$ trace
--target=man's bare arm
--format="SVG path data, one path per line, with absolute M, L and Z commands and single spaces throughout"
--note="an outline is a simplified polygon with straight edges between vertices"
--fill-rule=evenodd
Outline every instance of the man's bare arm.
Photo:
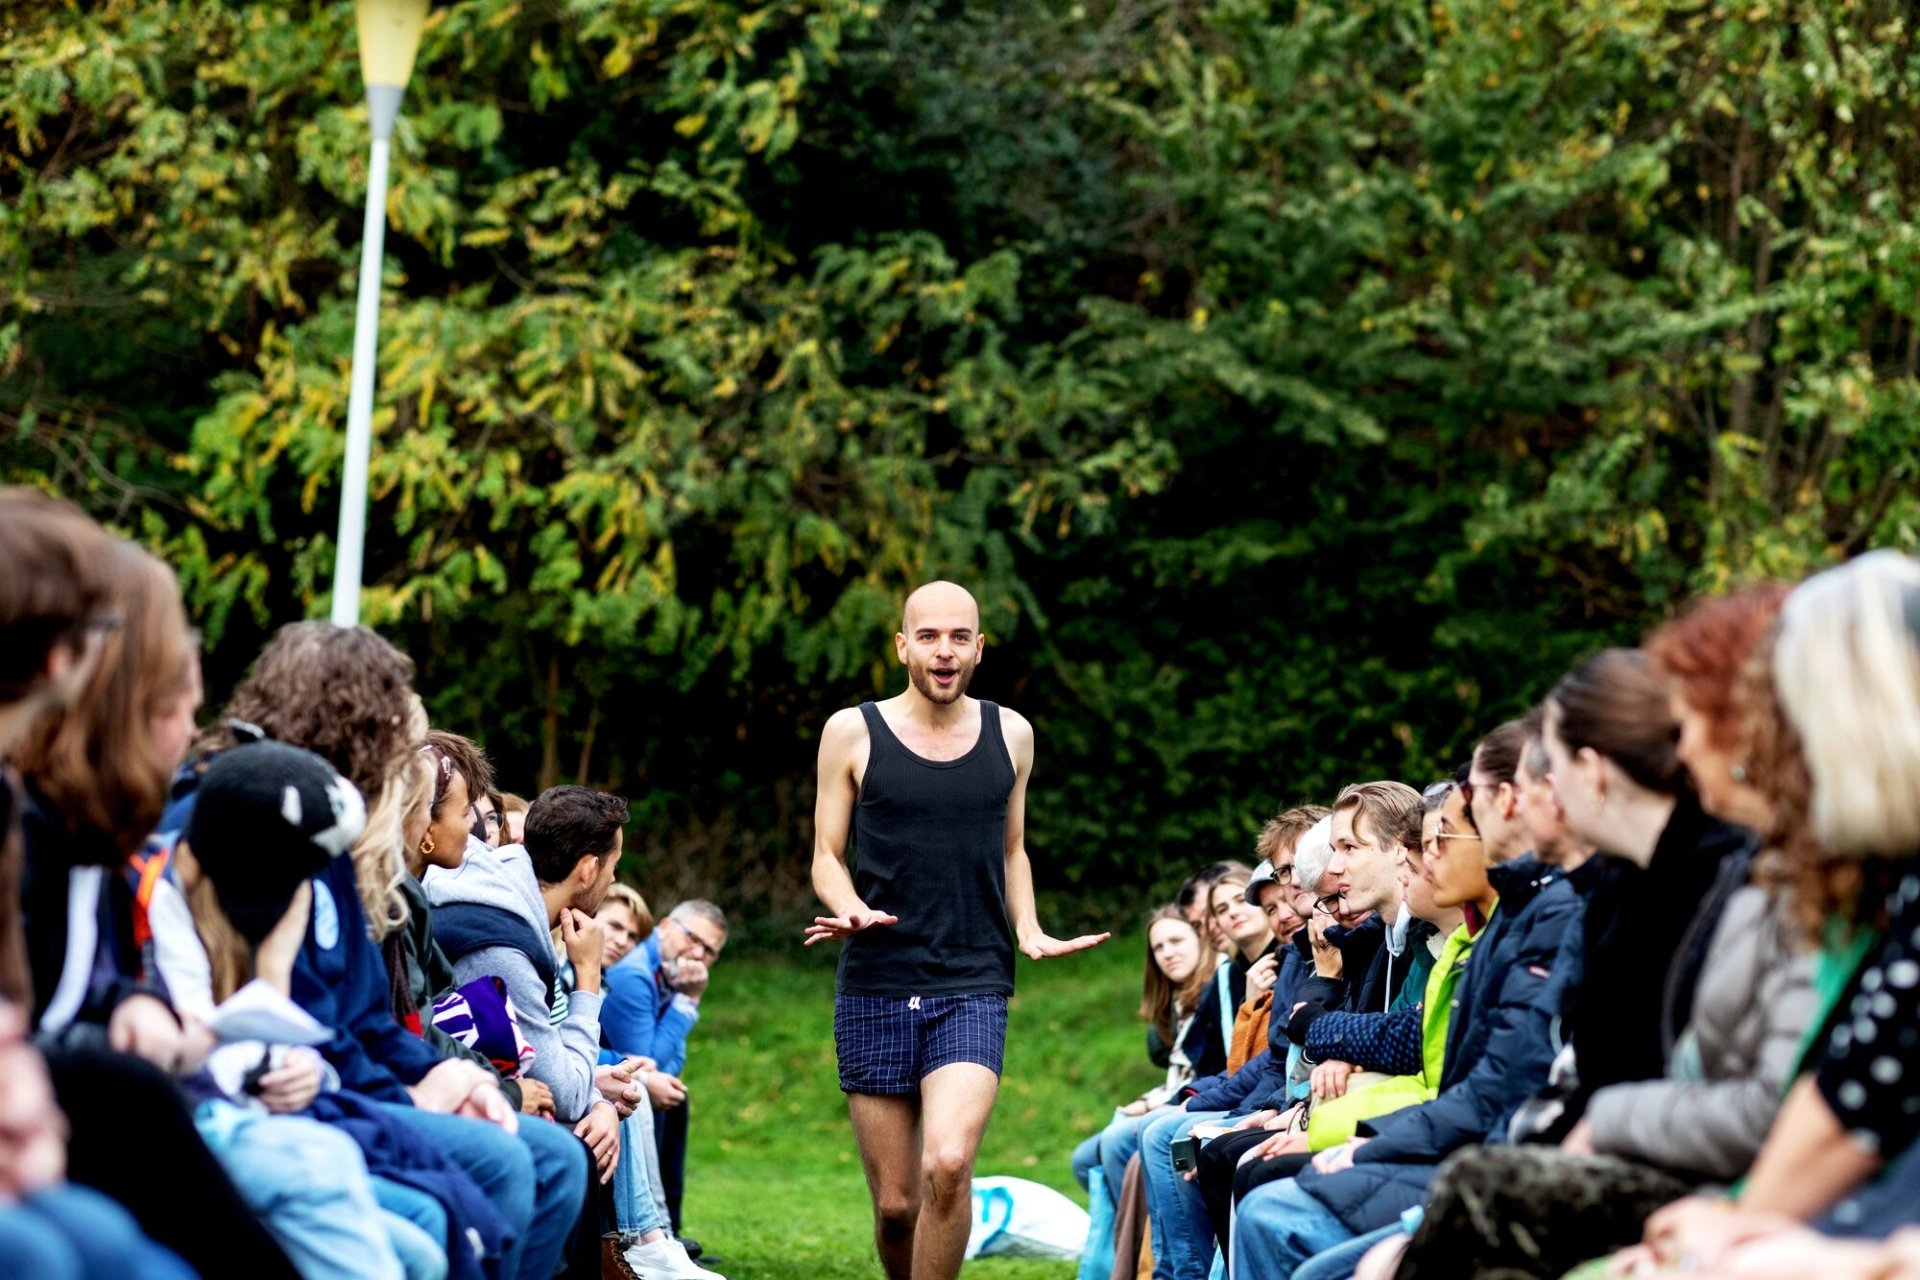
M 1008 804 L 1005 843 L 1006 910 L 1021 952 L 1036 960 L 1087 949 L 1106 940 L 1110 934 L 1087 935 L 1064 941 L 1048 936 L 1038 923 L 1030 860 L 1024 845 L 1025 796 L 1034 758 L 1035 735 L 1029 722 L 1015 713 L 1002 708 L 1002 730 L 1017 774 Z
M 896 923 L 896 917 L 873 911 L 859 898 L 846 864 L 846 851 L 857 794 L 852 765 L 857 752 L 867 737 L 864 722 L 858 709 L 844 709 L 830 718 L 823 731 L 818 757 L 814 847 L 812 857 L 812 885 L 829 914 L 817 918 L 806 932 L 805 945 L 844 938 L 869 927 Z

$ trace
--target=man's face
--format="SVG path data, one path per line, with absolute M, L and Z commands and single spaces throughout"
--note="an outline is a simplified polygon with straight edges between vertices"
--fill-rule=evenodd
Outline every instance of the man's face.
M 1284 847 L 1270 859 L 1276 874 L 1276 887 L 1267 891 L 1267 899 L 1262 905 L 1269 915 L 1269 926 L 1274 928 L 1271 908 L 1277 905 L 1283 913 L 1293 916 L 1297 922 L 1302 924 L 1311 916 L 1315 894 L 1298 882 L 1296 857 L 1298 841 L 1291 845 Z M 1284 941 L 1292 932 L 1283 933 L 1275 926 L 1275 935 Z
M 907 668 L 912 686 L 929 701 L 940 705 L 951 704 L 963 696 L 983 653 L 983 638 L 980 634 L 977 613 L 969 599 L 936 595 L 922 602 L 917 600 L 904 620 L 907 629 L 896 635 L 896 653 Z
M 1208 945 L 1215 951 L 1224 951 L 1229 949 L 1224 933 L 1210 911 L 1212 885 L 1204 885 L 1199 888 L 1193 903 L 1186 909 L 1185 916 L 1197 935 L 1207 940 Z
M 662 931 L 662 950 L 667 959 L 677 960 L 683 957 L 699 961 L 710 967 L 718 960 L 726 941 L 726 933 L 709 920 L 702 918 L 670 918 L 666 922 L 669 927 Z
M 1260 896 L 1260 907 L 1269 930 L 1277 940 L 1283 943 L 1289 942 L 1305 920 L 1295 910 L 1289 901 L 1290 893 L 1278 886 L 1266 886 Z
M 1333 858 L 1321 879 L 1319 897 L 1338 894 L 1342 902 L 1333 910 L 1335 921 L 1345 927 L 1352 927 L 1371 914 L 1389 907 L 1398 893 L 1394 848 L 1382 846 L 1369 831 L 1357 805 L 1337 811 L 1332 820 Z
M 609 899 L 603 902 L 596 916 L 604 931 L 603 965 L 610 967 L 623 958 L 636 944 L 639 938 L 639 924 L 631 908 L 624 901 Z
M 573 904 L 574 908 L 591 915 L 596 914 L 614 880 L 617 867 L 623 848 L 624 832 L 616 830 L 611 854 L 600 860 L 598 873 L 592 883 L 582 893 L 578 894 Z

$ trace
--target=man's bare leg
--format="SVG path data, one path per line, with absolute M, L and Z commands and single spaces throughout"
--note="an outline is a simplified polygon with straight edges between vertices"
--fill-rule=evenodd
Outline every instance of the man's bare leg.
M 876 1249 L 888 1280 L 912 1280 L 917 1222 L 922 1208 L 921 1167 L 920 1100 L 908 1097 L 855 1094 L 848 1095 L 850 1114 L 873 1204 Z
M 976 1153 L 997 1095 L 998 1077 L 987 1067 L 971 1063 L 952 1063 L 933 1072 L 921 1081 L 922 1166 L 924 1197 L 914 1241 L 912 1280 L 954 1280 L 960 1271 L 972 1222 L 971 1180 Z

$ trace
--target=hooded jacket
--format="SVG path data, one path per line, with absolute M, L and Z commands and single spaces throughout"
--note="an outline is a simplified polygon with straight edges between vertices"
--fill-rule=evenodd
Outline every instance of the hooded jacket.
M 1490 870 L 1489 877 L 1500 903 L 1477 941 L 1454 998 L 1437 1098 L 1361 1124 L 1357 1132 L 1370 1140 L 1355 1149 L 1353 1166 L 1328 1176 L 1308 1165 L 1296 1184 L 1324 1204 L 1356 1236 L 1395 1223 L 1403 1211 L 1421 1204 L 1441 1158 L 1502 1128 L 1508 1114 L 1544 1084 L 1553 1056 L 1550 1028 L 1563 985 L 1554 979 L 1564 937 L 1580 927 L 1585 905 L 1568 877 L 1529 856 Z
M 1651 1163 L 1684 1175 L 1728 1182 L 1746 1173 L 1773 1123 L 1815 1005 L 1812 981 L 1814 954 L 1800 946 L 1765 890 L 1747 884 L 1728 897 L 1691 998 L 1692 1020 L 1674 1040 L 1666 1074 L 1662 1079 L 1616 1084 L 1595 1092 L 1586 1109 L 1596 1152 Z
M 490 1057 L 454 1038 L 432 1022 L 434 1000 L 459 987 L 452 965 L 436 938 L 430 904 L 423 885 L 411 875 L 404 876 L 399 888 L 408 905 L 408 919 L 396 934 L 396 949 L 420 1024 L 415 1032 L 444 1058 L 463 1058 L 494 1071 Z M 517 1079 L 501 1079 L 501 1089 L 517 1111 L 523 1098 Z
M 429 869 L 423 884 L 435 911 L 435 932 L 452 965 L 457 983 L 494 975 L 503 980 L 518 1015 L 520 1030 L 536 1052 L 527 1074 L 547 1085 L 554 1096 L 556 1116 L 570 1124 L 583 1118 L 599 1096 L 593 1078 L 599 1055 L 601 994 L 571 991 L 566 1018 L 556 1027 L 547 1015 L 558 961 L 553 948 L 546 906 L 528 852 L 520 845 L 508 845 L 487 856 L 469 856 L 457 870 Z

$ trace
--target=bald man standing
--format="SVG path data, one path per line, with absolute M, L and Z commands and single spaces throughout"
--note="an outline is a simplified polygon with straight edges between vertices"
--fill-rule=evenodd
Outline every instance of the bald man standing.
M 984 648 L 977 604 L 966 589 L 934 581 L 908 597 L 894 651 L 909 673 L 908 688 L 891 699 L 838 711 L 825 726 L 819 752 L 812 884 L 828 911 L 807 930 L 806 944 L 842 939 L 834 1017 L 839 1069 L 874 1206 L 876 1247 L 889 1280 L 951 1280 L 960 1270 L 970 1226 L 972 1165 L 999 1086 L 1015 947 L 1036 960 L 1083 950 L 1105 940 L 1106 934 L 1055 940 L 1038 926 L 1024 832 L 1025 793 L 1034 757 L 1033 727 L 1017 713 L 965 695 Z M 858 870 L 847 869 L 850 836 Z

